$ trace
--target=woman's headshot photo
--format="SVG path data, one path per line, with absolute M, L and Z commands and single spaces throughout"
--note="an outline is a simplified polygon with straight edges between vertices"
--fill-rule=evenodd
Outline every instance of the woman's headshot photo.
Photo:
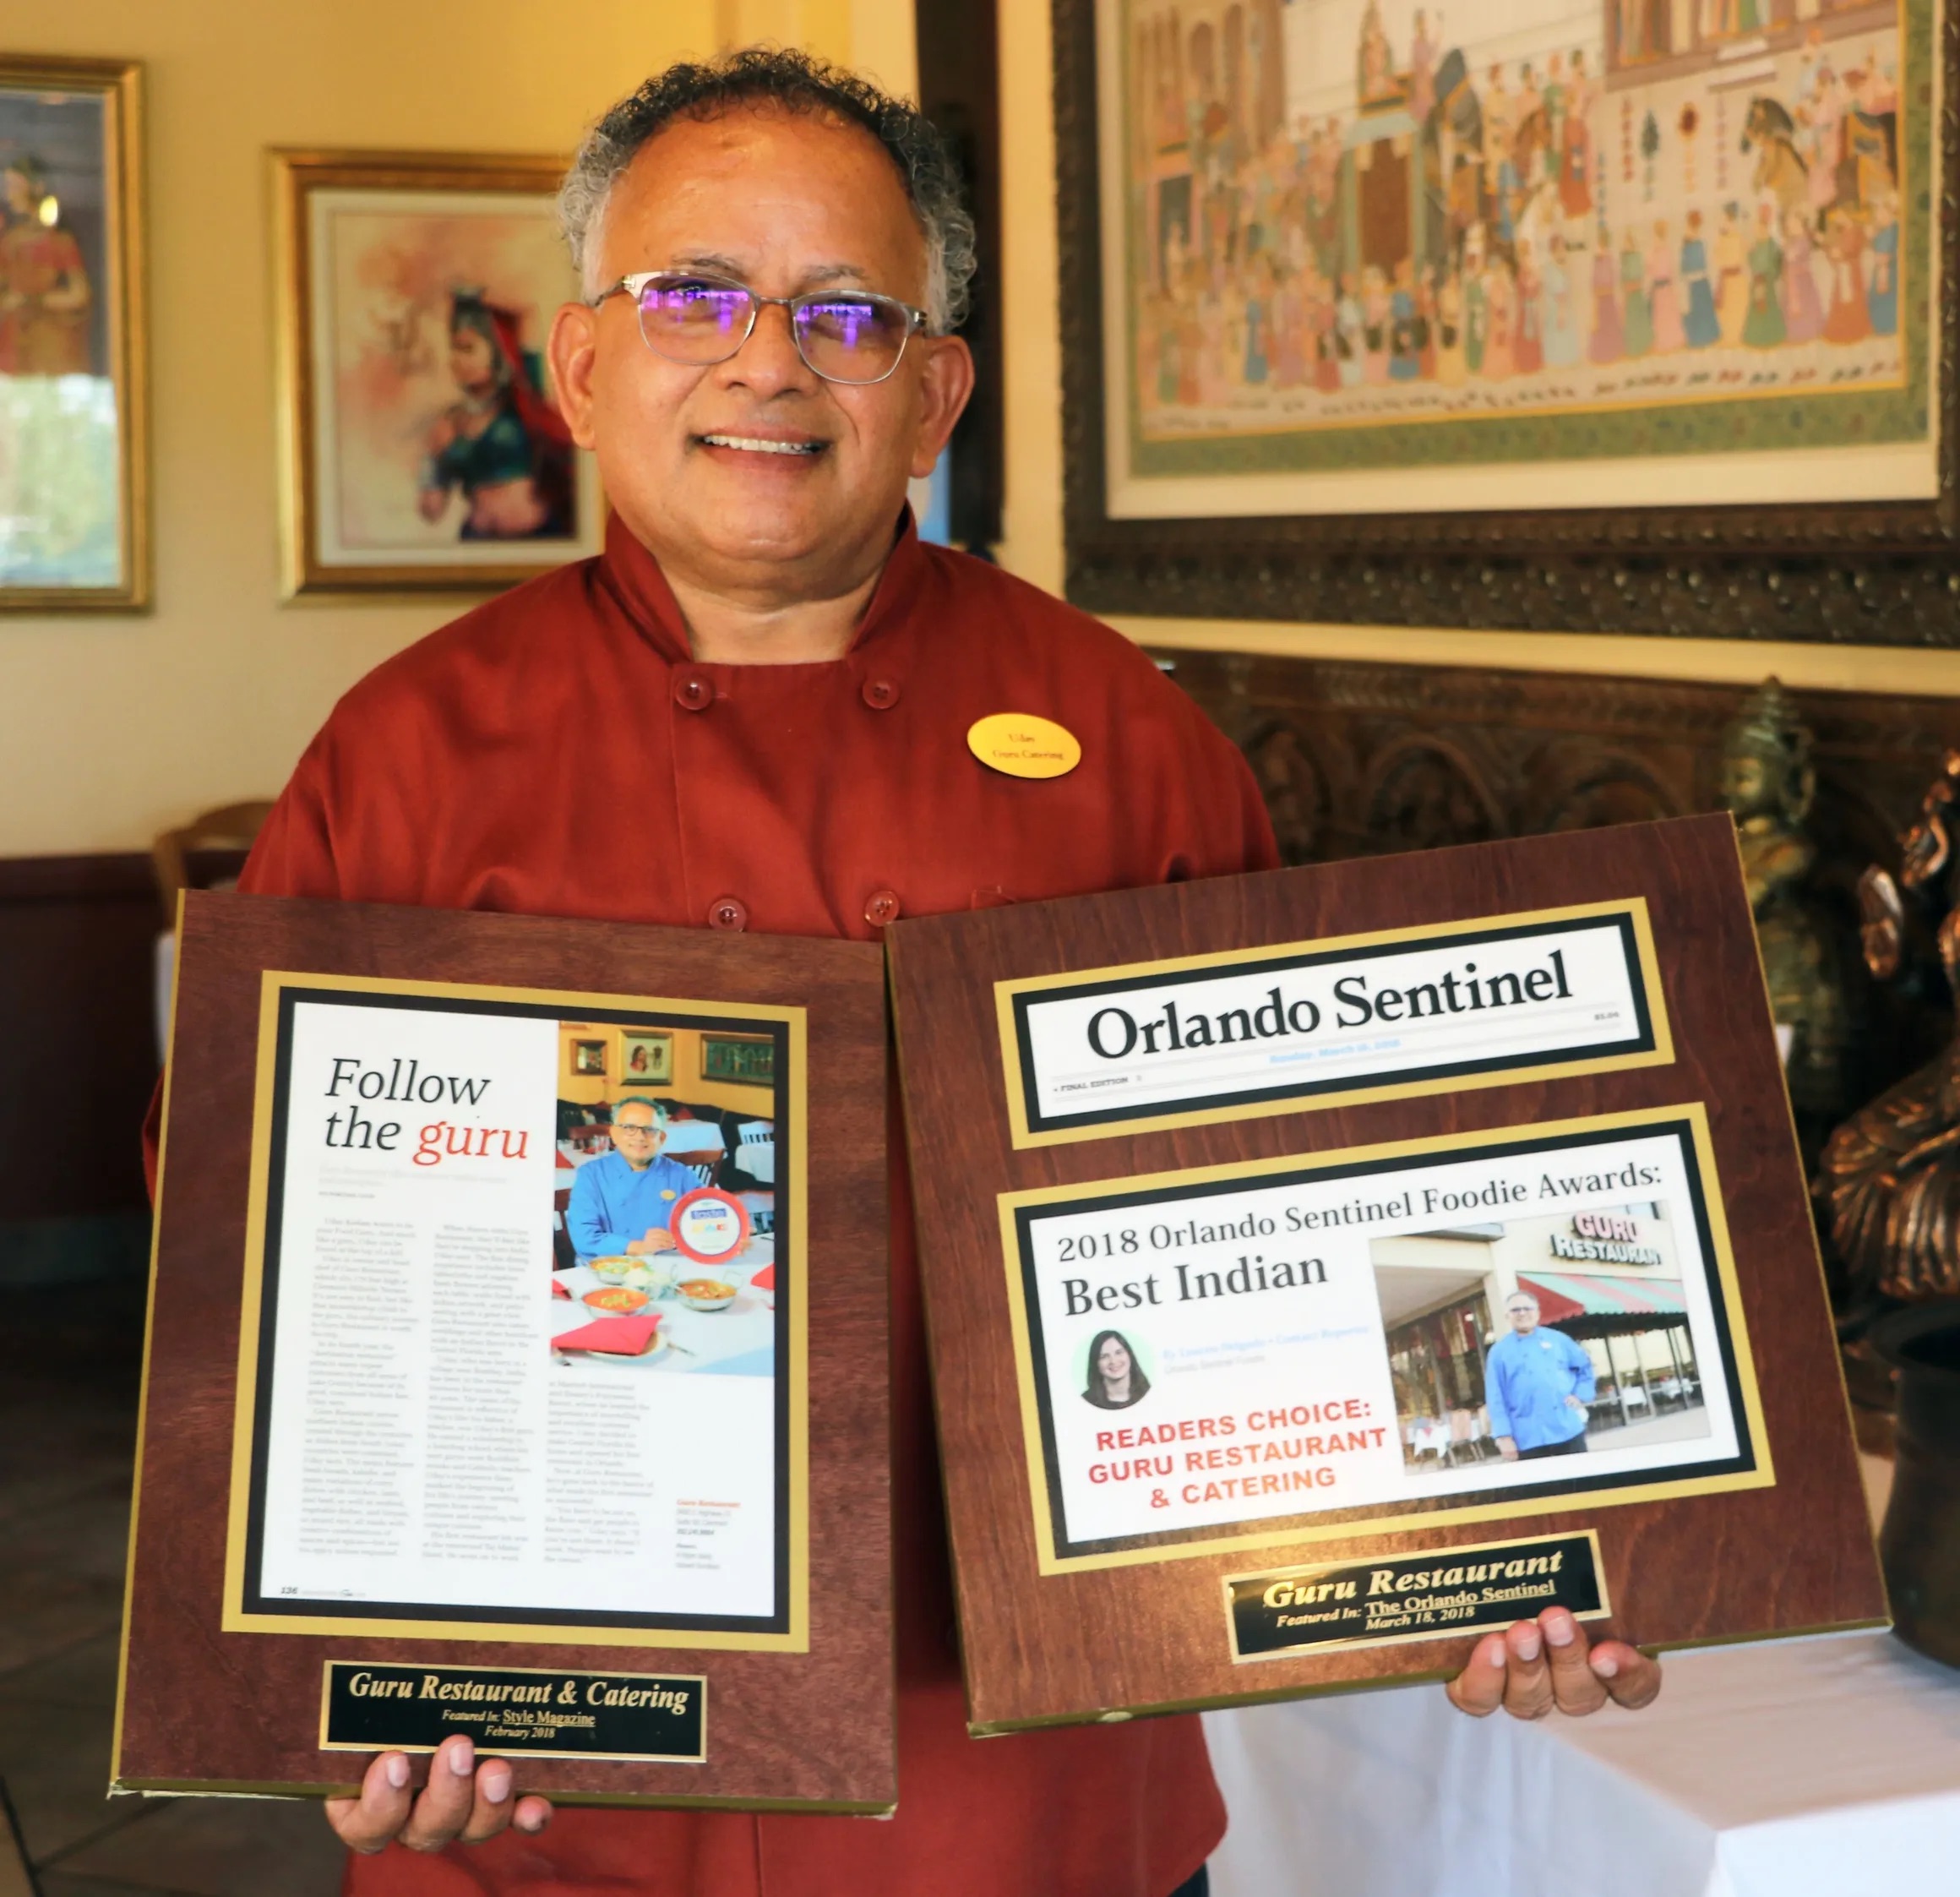
M 1095 1407 L 1108 1409 L 1125 1409 L 1133 1406 L 1149 1393 L 1150 1382 L 1136 1353 L 1121 1333 L 1106 1329 L 1096 1335 L 1088 1352 L 1086 1383 L 1083 1392 L 1085 1400 Z

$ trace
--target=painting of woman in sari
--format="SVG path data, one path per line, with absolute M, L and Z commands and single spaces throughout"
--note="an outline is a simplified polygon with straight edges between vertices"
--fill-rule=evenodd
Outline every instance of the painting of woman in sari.
M 282 390 L 291 442 L 284 576 L 288 593 L 506 586 L 598 549 L 603 522 L 596 471 L 575 447 L 557 405 L 542 352 L 556 309 L 578 293 L 553 214 L 558 166 L 543 159 L 307 152 L 278 155 L 290 371 Z
M 431 427 L 418 493 L 418 508 L 424 520 L 438 523 L 452 511 L 452 497 L 460 492 L 464 507 L 459 537 L 464 540 L 501 540 L 562 537 L 572 531 L 571 434 L 555 407 L 545 400 L 535 356 L 520 348 L 517 314 L 489 303 L 481 289 L 455 291 L 449 318 L 449 364 L 460 395 Z
M 90 282 L 79 243 L 62 221 L 58 201 L 48 188 L 46 168 L 36 156 L 27 153 L 9 161 L 3 175 L 5 223 L 0 230 L 0 374 L 24 377 L 90 373 Z
M 147 415 L 140 273 L 140 68 L 122 61 L 0 56 L 0 613 L 139 610 L 148 601 Z

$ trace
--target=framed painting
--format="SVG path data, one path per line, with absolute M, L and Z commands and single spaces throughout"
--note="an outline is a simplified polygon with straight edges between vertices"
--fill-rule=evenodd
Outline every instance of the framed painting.
M 144 608 L 150 598 L 143 270 L 141 68 L 131 62 L 0 56 L 0 612 L 99 611 Z
M 773 1085 L 775 1069 L 775 1047 L 770 1040 L 749 1037 L 705 1034 L 701 1038 L 701 1079 L 705 1081 L 758 1085 Z
M 1937 112 L 1960 44 L 1929 0 L 1484 0 L 1443 9 L 1405 0 L 1056 0 L 1070 597 L 1098 611 L 1940 645 L 1960 644 L 1960 597 L 1946 581 L 1960 545 L 1952 369 L 1960 324 L 1936 296 L 1956 240 L 1937 214 L 1960 123 Z
M 562 160 L 438 154 L 282 151 L 274 155 L 280 302 L 280 325 L 283 582 L 286 594 L 496 591 L 599 549 L 603 509 L 593 464 L 574 447 L 551 389 L 543 350 L 554 311 L 578 291 L 555 221 Z
M 626 1032 L 621 1037 L 621 1078 L 623 1082 L 662 1085 L 672 1084 L 673 1078 L 673 1039 L 671 1033 L 657 1032 Z

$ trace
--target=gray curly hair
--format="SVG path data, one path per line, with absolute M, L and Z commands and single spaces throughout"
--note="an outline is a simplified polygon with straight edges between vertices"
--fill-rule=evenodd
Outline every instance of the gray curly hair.
M 945 335 L 963 320 L 976 260 L 974 226 L 962 201 L 959 174 L 945 139 L 917 108 L 885 93 L 863 78 L 800 51 L 752 46 L 708 62 L 673 64 L 612 106 L 588 131 L 561 186 L 558 203 L 560 225 L 587 297 L 597 295 L 601 231 L 611 191 L 645 144 L 676 117 L 711 119 L 732 108 L 765 104 L 791 112 L 829 117 L 868 131 L 893 160 L 926 241 L 928 258 L 927 308 L 932 331 Z

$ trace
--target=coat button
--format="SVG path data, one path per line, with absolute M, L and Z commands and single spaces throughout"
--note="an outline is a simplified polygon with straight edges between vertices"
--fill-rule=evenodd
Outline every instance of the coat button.
M 698 673 L 683 673 L 676 675 L 672 688 L 673 696 L 677 703 L 683 708 L 696 711 L 705 709 L 713 700 L 714 690 L 710 680 Z
M 728 931 L 740 931 L 745 929 L 748 919 L 748 912 L 744 904 L 738 898 L 732 896 L 724 896 L 717 898 L 710 905 L 707 919 L 710 928 Z
M 889 889 L 876 891 L 867 899 L 863 912 L 866 921 L 876 927 L 882 927 L 896 919 L 901 913 L 901 902 L 896 894 Z
M 889 709 L 898 702 L 901 690 L 896 682 L 884 679 L 868 679 L 861 686 L 861 695 L 866 705 L 875 710 Z

